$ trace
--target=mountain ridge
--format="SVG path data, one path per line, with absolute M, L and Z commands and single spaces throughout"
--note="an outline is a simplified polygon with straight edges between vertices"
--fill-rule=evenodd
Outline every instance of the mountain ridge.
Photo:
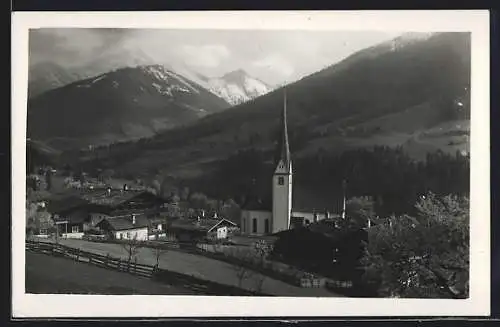
M 72 142 L 80 146 L 94 143 L 99 144 L 133 139 L 155 135 L 158 131 L 168 129 L 217 111 L 227 109 L 230 104 L 223 100 L 196 83 L 159 65 L 142 66 L 122 68 L 90 78 L 80 80 L 46 92 L 28 101 L 28 135 L 34 139 L 41 140 L 68 139 L 68 147 Z M 65 142 L 54 142 L 66 148 Z M 47 126 L 53 126 L 50 130 Z
M 358 52 L 338 63 L 286 86 L 287 91 L 289 128 L 292 156 L 312 156 L 322 151 L 339 152 L 352 148 L 384 145 L 406 147 L 418 159 L 425 158 L 426 151 L 433 151 L 437 148 L 448 152 L 467 151 L 470 113 L 469 103 L 470 71 L 470 33 L 439 33 L 430 35 L 418 40 L 405 41 L 403 46 L 393 48 L 390 41 Z M 206 174 L 213 165 L 238 151 L 254 147 L 271 152 L 277 139 L 277 130 L 283 103 L 283 88 L 278 88 L 265 95 L 174 129 L 124 147 L 133 157 L 128 159 L 124 151 L 111 150 L 111 155 L 102 154 L 100 164 L 107 165 L 118 171 L 140 173 L 159 170 L 191 178 L 199 174 Z M 442 128 L 432 138 L 425 131 Z M 395 126 L 406 126 L 398 130 Z

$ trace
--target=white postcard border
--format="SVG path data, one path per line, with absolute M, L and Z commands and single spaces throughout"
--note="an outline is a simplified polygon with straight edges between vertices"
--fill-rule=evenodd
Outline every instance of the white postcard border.
M 335 12 L 328 11 L 272 12 L 17 12 L 12 14 L 12 217 L 12 313 L 14 317 L 58 317 L 62 318 L 81 317 L 241 317 L 362 316 L 477 316 L 490 315 L 490 245 L 489 76 L 489 11 L 474 11 L 356 11 Z M 470 31 L 472 36 L 471 104 L 471 243 L 470 298 L 465 300 L 326 298 L 166 296 L 138 295 L 119 296 L 105 295 L 41 295 L 25 294 L 25 233 L 26 113 L 28 69 L 28 29 L 42 27 L 85 27 L 207 29 L 258 29 L 372 31 Z

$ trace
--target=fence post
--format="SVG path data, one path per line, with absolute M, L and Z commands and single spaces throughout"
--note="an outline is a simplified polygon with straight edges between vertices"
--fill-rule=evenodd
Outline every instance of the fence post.
M 110 257 L 109 253 L 107 253 L 105 263 L 105 267 L 108 267 L 109 263 L 109 257 Z
M 118 258 L 117 265 L 117 270 L 120 271 L 121 269 L 121 258 Z
M 92 261 L 92 256 L 90 253 L 89 258 L 89 262 L 91 265 Z
M 137 273 L 137 257 L 134 257 L 134 273 Z
M 80 255 L 80 251 L 81 251 L 79 247 L 77 250 L 76 261 L 79 261 Z

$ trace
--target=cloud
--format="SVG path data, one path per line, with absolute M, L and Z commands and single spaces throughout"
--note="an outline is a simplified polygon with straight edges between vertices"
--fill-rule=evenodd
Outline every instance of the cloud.
M 289 77 L 293 74 L 295 70 L 292 64 L 281 55 L 279 54 L 272 54 L 253 62 L 253 66 L 270 70 L 280 74 L 285 77 Z
M 190 66 L 210 68 L 217 67 L 221 64 L 223 60 L 229 58 L 231 54 L 229 50 L 226 46 L 217 44 L 218 45 L 204 45 L 200 46 L 186 45 L 181 45 L 179 53 L 183 57 L 185 64 Z

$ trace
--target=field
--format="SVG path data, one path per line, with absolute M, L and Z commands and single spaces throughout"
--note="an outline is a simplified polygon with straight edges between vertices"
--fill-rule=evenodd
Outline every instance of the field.
M 132 295 L 130 294 L 156 295 L 196 295 L 191 290 L 152 281 L 146 278 L 139 277 L 120 272 L 109 270 L 84 263 L 78 263 L 64 258 L 54 257 L 49 255 L 26 252 L 26 293 L 46 294 L 51 293 L 80 294 Z
M 191 275 L 198 278 L 223 284 L 233 286 L 238 286 L 238 280 L 235 266 L 228 263 L 212 259 L 199 255 L 190 254 L 174 250 L 170 250 L 162 254 L 160 261 L 160 268 L 184 274 Z M 243 280 L 241 287 L 247 290 L 255 290 L 259 282 L 263 279 L 262 292 L 268 294 L 278 296 L 305 296 L 334 297 L 338 295 L 321 288 L 303 288 L 296 286 L 255 273 L 247 279 Z M 81 240 L 68 240 L 60 240 L 61 244 L 91 252 L 104 255 L 109 254 L 114 257 L 120 257 L 126 260 L 126 251 L 122 246 L 117 244 L 89 242 Z M 137 256 L 137 262 L 143 264 L 154 265 L 156 261 L 154 250 L 149 248 L 141 248 Z

